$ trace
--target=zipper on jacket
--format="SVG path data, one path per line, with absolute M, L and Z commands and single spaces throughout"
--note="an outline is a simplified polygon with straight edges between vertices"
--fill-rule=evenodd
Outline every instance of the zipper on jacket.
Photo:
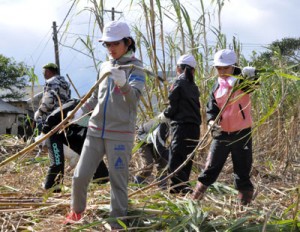
M 243 119 L 245 120 L 245 115 L 241 105 L 240 103 L 239 106 Z
M 108 82 L 107 93 L 104 105 L 103 118 L 103 122 L 102 129 L 101 138 L 105 137 L 104 136 L 105 129 L 106 117 L 106 112 L 107 104 L 110 94 L 111 78 L 108 78 Z

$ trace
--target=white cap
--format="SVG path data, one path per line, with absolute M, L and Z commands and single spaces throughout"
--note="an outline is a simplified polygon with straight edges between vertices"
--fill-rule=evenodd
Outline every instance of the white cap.
M 177 62 L 177 65 L 181 65 L 183 64 L 191 66 L 193 68 L 195 68 L 197 63 L 193 55 L 187 54 L 180 56 Z
M 234 51 L 229 49 L 224 49 L 217 52 L 214 57 L 214 62 L 213 66 L 229 66 L 235 64 L 237 59 L 236 55 Z
M 130 31 L 129 27 L 125 22 L 117 21 L 111 21 L 104 26 L 102 38 L 99 39 L 99 42 L 112 42 L 122 40 L 123 38 L 130 37 Z

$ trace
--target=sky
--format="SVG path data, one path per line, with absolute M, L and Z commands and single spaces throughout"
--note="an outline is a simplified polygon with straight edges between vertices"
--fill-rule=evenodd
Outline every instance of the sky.
M 88 6 L 86 0 L 81 0 L 79 4 L 68 13 L 74 0 L 0 0 L 0 54 L 13 59 L 17 62 L 23 62 L 28 65 L 35 68 L 35 72 L 39 78 L 39 84 L 44 84 L 44 79 L 42 73 L 42 66 L 49 62 L 55 62 L 54 49 L 52 37 L 52 24 L 54 20 L 57 23 L 59 34 L 64 39 L 60 40 L 60 47 L 59 45 L 61 73 L 64 76 L 69 75 L 81 96 L 87 92 L 95 81 L 97 74 L 93 66 L 92 60 L 88 57 L 78 52 L 84 49 L 82 43 L 78 43 L 78 35 L 86 34 L 88 29 L 89 15 L 78 12 Z M 290 0 L 286 1 L 278 0 L 227 0 L 222 10 L 221 20 L 222 22 L 222 32 L 230 39 L 234 36 L 242 43 L 243 53 L 249 56 L 253 50 L 260 52 L 265 51 L 264 47 L 273 42 L 287 37 L 300 38 L 300 32 L 299 28 L 300 16 L 299 0 Z M 105 1 L 105 9 L 111 9 L 113 6 L 117 10 L 124 13 L 115 15 L 116 19 L 120 19 L 129 22 L 134 23 L 134 15 L 138 12 L 137 7 L 134 3 L 130 11 L 128 6 L 129 0 L 116 0 L 114 1 Z M 99 43 L 94 45 L 97 58 L 101 59 L 105 59 L 105 50 Z M 197 4 L 201 0 L 187 0 L 182 2 L 188 8 L 190 4 Z M 110 20 L 111 14 L 107 12 L 104 19 L 106 21 Z M 197 12 L 191 6 L 189 14 L 193 15 Z M 212 44 L 215 43 L 214 39 L 207 41 Z M 95 36 L 102 36 L 99 31 Z M 212 0 L 204 0 L 208 4 Z M 69 48 L 76 47 L 76 51 Z M 77 97 L 73 89 L 73 96 Z M 168 0 L 161 0 L 162 3 Z M 64 36 L 61 35 L 65 32 Z

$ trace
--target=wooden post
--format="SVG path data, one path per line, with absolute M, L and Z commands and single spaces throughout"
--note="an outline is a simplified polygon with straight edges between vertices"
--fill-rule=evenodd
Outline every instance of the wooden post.
M 58 44 L 57 35 L 57 28 L 55 20 L 53 23 L 53 36 L 54 46 L 55 58 L 55 62 L 58 67 L 58 74 L 60 74 L 60 69 L 59 54 Z

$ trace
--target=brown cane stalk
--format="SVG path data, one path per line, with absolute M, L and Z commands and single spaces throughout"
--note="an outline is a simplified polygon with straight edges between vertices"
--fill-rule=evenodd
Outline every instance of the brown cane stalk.
M 82 97 L 80 95 L 72 80 L 67 73 L 66 75 L 68 79 L 75 91 L 79 99 Z

